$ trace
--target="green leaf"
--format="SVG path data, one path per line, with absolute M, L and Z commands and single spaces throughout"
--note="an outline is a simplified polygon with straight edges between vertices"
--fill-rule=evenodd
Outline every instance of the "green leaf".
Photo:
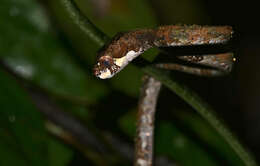
M 0 89 L 0 139 L 1 137 L 0 146 L 0 157 L 1 155 L 0 165 L 6 165 L 11 166 L 15 165 L 24 166 L 36 166 L 34 165 L 41 166 L 51 165 L 60 166 L 66 166 L 71 159 L 72 154 L 72 150 L 65 146 L 61 143 L 55 140 L 47 134 L 44 126 L 44 122 L 40 113 L 34 106 L 26 92 L 23 88 L 19 86 L 15 80 L 6 73 L 0 70 L 0 80 L 1 84 Z
M 97 15 L 99 9 L 94 7 L 92 0 L 75 0 L 75 1 L 79 7 L 87 17 L 95 23 L 101 30 L 107 34 L 112 35 L 114 35 L 119 32 L 131 30 L 138 28 L 153 27 L 156 25 L 156 18 L 154 14 L 150 5 L 150 2 L 146 0 L 129 0 L 111 1 L 109 6 L 107 7 L 106 14 L 102 16 Z
M 14 70 L 26 78 L 54 93 L 63 96 L 74 96 L 82 98 L 86 100 L 94 101 L 107 94 L 108 90 L 105 85 L 95 79 L 91 72 L 85 74 L 75 61 L 75 60 L 70 57 L 61 40 L 57 38 L 51 29 L 49 21 L 42 7 L 35 0 L 1 0 L 0 15 L 1 24 L 0 29 L 1 33 L 0 42 L 0 57 Z
M 0 150 L 1 156 L 7 156 L 3 153 L 8 153 L 8 155 L 12 156 L 13 160 L 9 157 L 1 157 L 0 163 L 13 163 L 17 162 L 17 166 L 21 160 L 21 164 L 30 165 L 49 165 L 46 156 L 44 155 L 46 151 L 45 147 L 46 143 L 46 134 L 44 129 L 43 122 L 41 116 L 30 101 L 24 90 L 21 87 L 17 86 L 16 82 L 8 76 L 5 72 L 0 71 L 0 80 L 1 84 L 0 89 L 0 104 L 1 108 L 0 111 L 0 133 L 1 141 L 0 146 L 4 147 Z
M 0 164 L 2 166 L 13 166 L 17 165 L 22 166 L 28 166 L 29 164 L 29 163 L 26 158 L 21 155 L 22 154 L 16 151 L 19 149 L 11 149 L 14 147 L 10 147 L 10 145 L 6 142 L 2 140 L 1 139 L 0 146 L 0 153 L 1 157 Z M 2 139 L 2 135 L 0 133 L 0 135 Z M 2 131 L 0 130 L 0 132 L 4 132 Z
M 50 139 L 49 143 L 48 141 L 48 146 L 49 156 L 50 166 L 67 166 L 71 160 L 73 156 L 73 152 L 67 147 L 61 143 L 54 139 Z
M 155 152 L 164 155 L 166 155 L 176 160 L 180 165 L 187 166 L 201 165 L 210 166 L 214 166 L 218 165 L 215 160 L 200 147 L 193 142 L 193 141 L 183 134 L 172 124 L 168 122 L 161 122 L 156 130 L 157 131 L 155 135 Z
M 188 128 L 196 135 L 200 138 L 199 139 L 206 143 L 208 146 L 217 151 L 218 155 L 224 158 L 228 161 L 229 161 L 230 165 L 242 166 L 244 165 L 238 157 L 230 147 L 220 135 L 210 126 L 206 123 L 207 122 L 197 115 L 193 113 L 189 113 L 183 110 L 176 112 L 175 114 L 182 124 Z
M 136 116 L 137 112 L 135 111 L 130 111 L 126 112 L 123 116 L 122 115 L 118 121 L 119 128 L 121 128 L 122 132 L 123 132 L 127 135 L 132 139 L 134 139 L 134 137 L 136 133 Z

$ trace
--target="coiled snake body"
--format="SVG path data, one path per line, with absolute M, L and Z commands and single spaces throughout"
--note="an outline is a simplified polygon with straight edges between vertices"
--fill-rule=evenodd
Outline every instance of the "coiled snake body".
M 183 46 L 202 45 L 206 45 L 221 44 L 227 42 L 232 36 L 232 28 L 228 26 L 200 26 L 196 25 L 190 26 L 178 26 L 171 25 L 167 26 L 162 26 L 155 29 L 142 29 L 119 34 L 114 37 L 111 42 L 100 51 L 98 56 L 97 63 L 94 68 L 94 75 L 102 79 L 110 78 L 123 69 L 130 62 L 138 56 L 150 48 L 155 47 L 166 47 Z M 229 70 L 232 59 L 232 54 L 228 53 L 223 54 L 217 54 L 213 56 L 205 56 L 204 58 L 193 56 L 184 56 L 180 58 L 184 60 L 198 63 L 217 68 L 221 70 Z M 169 65 L 166 64 L 157 66 L 162 67 L 167 66 L 174 69 L 180 68 L 180 65 Z M 196 70 L 192 71 L 196 74 Z M 204 70 L 208 72 L 212 70 Z

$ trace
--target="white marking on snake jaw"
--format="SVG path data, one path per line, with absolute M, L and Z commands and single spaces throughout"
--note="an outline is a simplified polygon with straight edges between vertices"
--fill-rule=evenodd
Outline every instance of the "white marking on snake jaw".
M 105 79 L 110 78 L 114 75 L 112 75 L 109 69 L 104 70 L 106 71 L 101 71 L 101 73 L 98 77 L 102 79 Z
M 134 50 L 129 51 L 126 55 L 120 58 L 114 58 L 114 61 L 116 65 L 120 67 L 120 69 L 116 72 L 119 72 L 121 70 L 130 62 L 135 58 L 141 54 L 142 53 L 142 49 L 141 48 L 138 52 L 132 51 Z
M 148 164 L 148 162 L 147 161 L 142 159 L 138 159 L 137 161 L 138 165 L 143 166 L 147 166 Z

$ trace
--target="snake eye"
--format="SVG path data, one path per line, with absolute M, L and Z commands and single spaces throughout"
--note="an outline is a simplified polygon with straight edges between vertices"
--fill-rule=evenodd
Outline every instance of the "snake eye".
M 104 59 L 103 64 L 106 68 L 109 68 L 111 66 L 110 61 L 106 60 L 105 61 Z

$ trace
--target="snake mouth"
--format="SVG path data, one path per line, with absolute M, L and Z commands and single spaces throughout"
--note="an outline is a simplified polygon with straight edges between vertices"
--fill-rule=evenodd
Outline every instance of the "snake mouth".
M 94 66 L 93 70 L 93 74 L 97 77 L 101 79 L 105 79 L 113 77 L 118 71 L 119 73 L 119 69 L 120 67 L 114 64 L 112 66 L 108 66 L 108 67 L 101 64 L 102 63 L 98 63 Z
M 93 71 L 94 75 L 99 78 L 104 79 L 109 78 L 113 76 L 113 73 L 115 73 L 113 70 L 114 62 L 112 57 L 107 55 L 102 55 L 104 56 L 101 56 L 98 60 L 96 65 L 94 66 Z
M 104 79 L 111 78 L 114 74 L 113 75 L 109 69 L 105 69 L 104 71 L 103 69 L 97 77 L 101 79 Z
M 93 74 L 97 77 L 101 79 L 104 79 L 112 77 L 111 74 L 112 76 L 112 74 L 109 68 L 106 68 L 100 65 L 100 63 L 99 63 L 95 65 L 93 69 Z

